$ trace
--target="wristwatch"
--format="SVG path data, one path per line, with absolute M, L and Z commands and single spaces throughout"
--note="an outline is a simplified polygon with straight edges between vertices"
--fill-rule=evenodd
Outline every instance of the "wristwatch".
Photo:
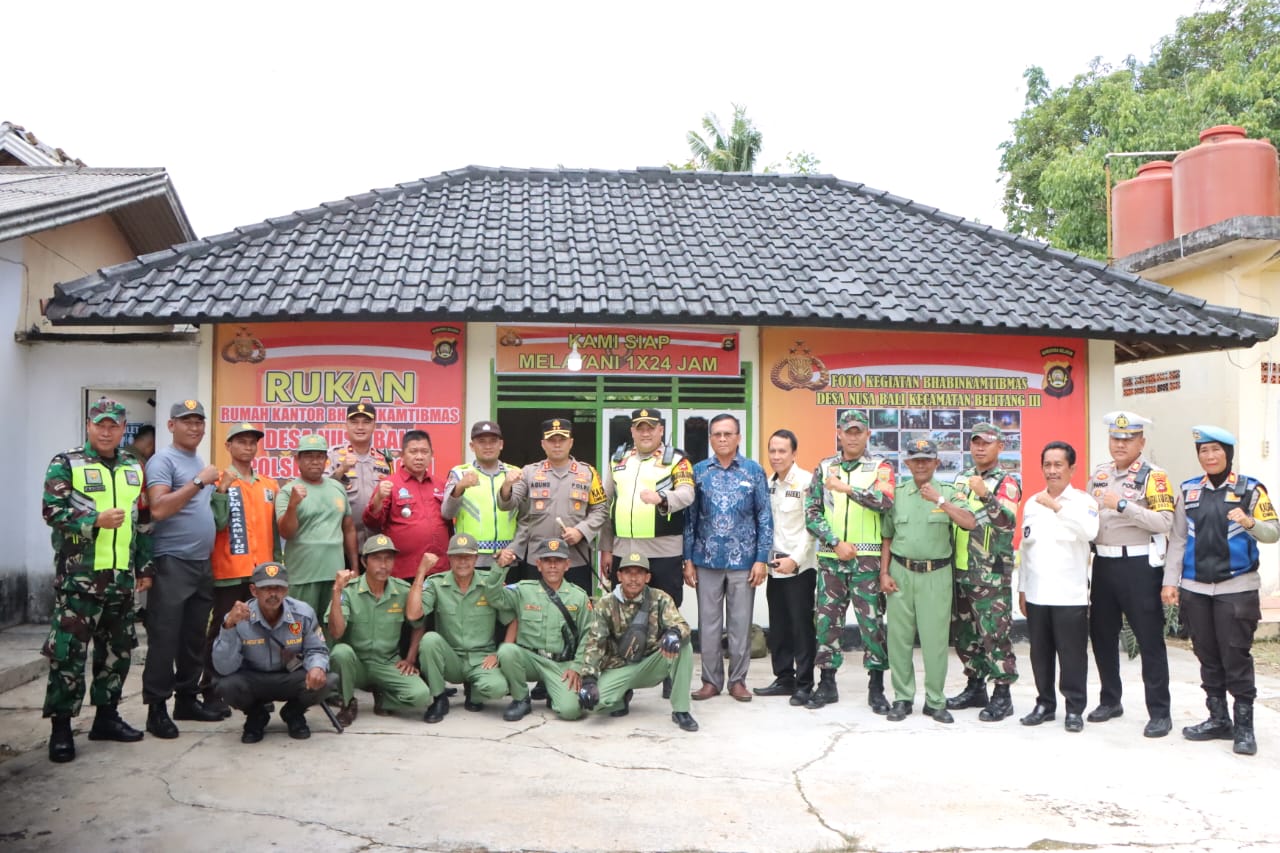
M 202 490 L 206 485 L 201 479 L 198 475 L 193 478 L 191 482 L 198 490 Z
M 1123 513 L 1126 509 L 1128 503 L 1127 499 L 1122 499 L 1118 500 L 1117 507 L 1117 513 Z
M 941 508 L 946 502 L 945 496 L 940 495 L 935 502 L 937 507 Z

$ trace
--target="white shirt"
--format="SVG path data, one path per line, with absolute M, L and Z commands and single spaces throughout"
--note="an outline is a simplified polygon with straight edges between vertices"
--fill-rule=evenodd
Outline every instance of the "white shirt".
M 797 573 L 816 569 L 815 540 L 805 525 L 805 497 L 813 478 L 813 474 L 794 463 L 783 478 L 775 473 L 769 478 L 770 498 L 774 527 L 773 552 L 784 554 L 795 560 L 798 566 Z M 770 567 L 769 576 L 784 578 L 792 575 L 778 575 Z
M 1098 503 L 1088 494 L 1069 485 L 1057 499 L 1062 508 L 1057 512 L 1039 503 L 1034 496 L 1026 501 L 1023 510 L 1023 536 L 1020 549 L 1019 590 L 1030 604 L 1054 606 L 1088 605 L 1089 543 L 1097 536 L 1099 524 Z

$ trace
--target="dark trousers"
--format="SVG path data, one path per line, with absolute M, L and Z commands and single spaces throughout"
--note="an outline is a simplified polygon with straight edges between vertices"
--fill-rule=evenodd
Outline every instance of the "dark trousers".
M 1181 615 L 1190 632 L 1195 653 L 1200 663 L 1202 687 L 1208 697 L 1225 698 L 1227 691 L 1237 700 L 1251 703 L 1257 697 L 1251 648 L 1260 615 L 1259 594 L 1258 590 L 1214 596 L 1182 591 L 1180 596 Z
M 328 673 L 326 685 L 316 690 L 307 689 L 305 685 L 306 669 L 301 667 L 291 672 L 261 672 L 243 669 L 227 676 L 217 677 L 216 691 L 229 706 L 246 711 L 258 705 L 276 701 L 291 702 L 306 708 L 315 704 L 337 689 L 338 677 L 336 673 Z
M 1122 694 L 1119 661 L 1119 638 L 1122 614 L 1127 618 L 1140 647 L 1147 710 L 1152 720 L 1170 716 L 1169 670 L 1164 635 L 1164 615 L 1160 597 L 1162 569 L 1150 566 L 1146 556 L 1107 558 L 1099 556 L 1094 559 L 1091 588 L 1090 635 L 1095 663 L 1101 683 L 1101 704 L 1120 705 Z
M 675 557 L 657 557 L 649 559 L 651 576 L 648 586 L 663 591 L 672 597 L 678 607 L 682 604 L 684 595 L 683 558 L 675 555 Z M 622 554 L 614 554 L 609 569 L 609 578 L 612 583 L 617 584 L 617 575 L 622 559 Z
M 770 577 L 767 582 L 766 589 L 770 628 L 768 635 L 768 642 L 775 679 L 793 682 L 799 687 L 807 688 L 813 686 L 813 671 L 817 645 L 814 618 L 817 571 L 804 571 L 793 577 L 781 579 Z
M 1027 602 L 1027 627 L 1030 643 L 1030 655 L 1037 692 L 1037 703 L 1051 710 L 1056 709 L 1055 670 L 1060 665 L 1061 675 L 1057 685 L 1064 697 L 1066 712 L 1070 714 L 1083 714 L 1087 700 L 1089 609 L 1087 605 L 1069 606 L 1039 605 Z
M 194 695 L 198 689 L 202 671 L 202 655 L 212 602 L 212 577 L 209 560 L 190 560 L 164 555 L 155 558 L 156 575 L 149 593 L 146 623 L 148 646 L 142 681 L 144 703 L 166 702 L 173 694 Z
M 251 598 L 249 578 L 245 578 L 238 584 L 226 586 L 212 586 L 212 609 L 205 640 L 203 659 L 204 670 L 199 686 L 202 691 L 209 691 L 213 685 L 214 670 L 212 660 L 213 644 L 221 630 L 222 624 L 233 605 L 238 601 L 248 602 Z

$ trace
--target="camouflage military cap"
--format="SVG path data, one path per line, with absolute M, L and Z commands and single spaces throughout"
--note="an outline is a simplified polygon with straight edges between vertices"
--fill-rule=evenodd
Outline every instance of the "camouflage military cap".
M 174 403 L 171 407 L 169 416 L 171 420 L 178 420 L 183 418 L 197 416 L 202 418 L 206 417 L 205 409 L 201 403 L 194 399 L 187 399 L 182 401 Z
M 91 422 L 96 424 L 105 419 L 110 419 L 119 424 L 124 424 L 126 419 L 126 409 L 121 403 L 104 396 L 98 399 L 88 410 L 88 417 Z
M 930 440 L 924 439 L 918 439 L 908 443 L 907 448 L 907 453 L 905 457 L 907 460 L 918 459 L 938 459 L 938 451 L 936 443 Z
M 474 555 L 478 554 L 478 544 L 475 538 L 468 534 L 455 534 L 448 543 L 447 552 L 448 556 L 459 555 Z
M 842 431 L 846 431 L 857 426 L 864 430 L 869 428 L 869 422 L 867 414 L 860 410 L 851 409 L 841 412 L 837 421 L 838 428 Z
M 570 560 L 570 548 L 562 539 L 556 538 L 552 538 L 543 543 L 535 555 L 535 560 L 540 559 L 559 559 Z
M 372 554 L 386 551 L 398 553 L 398 549 L 391 538 L 383 534 L 377 534 L 369 537 L 361 548 L 361 556 L 367 556 Z
M 970 439 L 979 438 L 989 442 L 996 442 L 1003 441 L 1003 431 L 995 425 L 989 422 L 976 422 L 970 429 Z
M 629 567 L 638 567 L 649 573 L 650 567 L 648 558 L 636 552 L 628 552 L 622 559 L 618 571 L 620 572 Z
M 321 452 L 327 454 L 329 447 L 324 437 L 315 433 L 302 436 L 295 452 L 299 454 L 304 452 L 315 451 Z

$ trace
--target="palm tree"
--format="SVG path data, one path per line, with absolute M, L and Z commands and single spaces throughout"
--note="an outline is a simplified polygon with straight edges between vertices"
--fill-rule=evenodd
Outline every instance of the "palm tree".
M 714 113 L 707 113 L 702 120 L 702 126 L 707 138 L 694 131 L 688 132 L 686 138 L 693 156 L 692 162 L 697 168 L 728 172 L 751 172 L 762 145 L 762 135 L 746 115 L 746 107 L 734 103 L 734 115 L 730 130 L 727 135 Z

